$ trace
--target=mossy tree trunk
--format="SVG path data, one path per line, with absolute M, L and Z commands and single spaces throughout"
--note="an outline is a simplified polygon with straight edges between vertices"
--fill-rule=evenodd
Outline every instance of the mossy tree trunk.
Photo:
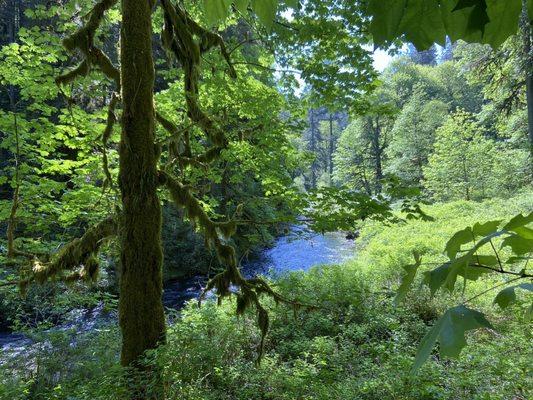
M 136 366 L 145 351 L 156 347 L 165 339 L 165 322 L 162 301 L 162 258 L 161 235 L 161 210 L 157 192 L 158 180 L 157 171 L 158 153 L 154 144 L 154 108 L 153 104 L 154 68 L 152 53 L 152 38 L 151 17 L 154 0 L 122 0 L 122 18 L 120 56 L 123 109 L 121 141 L 119 150 L 120 158 L 119 182 L 122 199 L 122 214 L 119 230 L 121 249 L 121 272 L 119 314 L 119 320 L 123 338 L 121 357 L 121 363 L 125 366 Z

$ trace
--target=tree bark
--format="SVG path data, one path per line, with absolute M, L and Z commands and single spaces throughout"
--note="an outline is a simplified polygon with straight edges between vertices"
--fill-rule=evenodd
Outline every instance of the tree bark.
M 525 71 L 526 87 L 527 116 L 528 120 L 528 141 L 530 157 L 530 174 L 533 179 L 533 29 L 528 12 L 528 0 L 522 0 L 522 11 L 520 21 L 520 31 L 522 39 L 523 67 Z
M 383 150 L 380 144 L 381 132 L 381 128 L 379 118 L 378 116 L 376 119 L 372 140 L 372 144 L 375 161 L 375 190 L 376 194 L 380 194 L 382 190 L 382 182 L 383 178 L 382 163 Z
M 328 159 L 329 167 L 329 171 L 330 181 L 332 180 L 333 172 L 333 159 L 334 147 L 333 126 L 333 115 L 334 114 L 330 113 L 329 118 L 329 155 Z
M 140 361 L 146 350 L 153 349 L 165 340 L 165 321 L 162 300 L 162 280 L 161 211 L 157 191 L 158 182 L 157 165 L 159 155 L 154 142 L 154 122 L 155 116 L 153 104 L 154 76 L 154 68 L 152 52 L 152 43 L 151 12 L 154 4 L 153 0 L 122 0 L 122 18 L 120 56 L 123 109 L 121 138 L 119 150 L 120 161 L 119 180 L 122 204 L 122 213 L 119 228 L 119 234 L 121 246 L 121 271 L 119 313 L 119 321 L 122 334 L 121 364 L 125 366 L 140 367 Z M 159 398 L 159 395 L 137 394 L 133 398 Z

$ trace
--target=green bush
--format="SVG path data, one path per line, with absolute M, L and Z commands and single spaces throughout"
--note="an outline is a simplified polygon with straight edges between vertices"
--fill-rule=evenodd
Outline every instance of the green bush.
M 495 400 L 531 398 L 530 362 L 532 355 L 529 328 L 521 322 L 520 304 L 514 306 L 517 313 L 504 315 L 481 297 L 477 306 L 484 307 L 498 331 L 480 330 L 468 336 L 469 344 L 457 360 L 440 359 L 437 351 L 415 376 L 409 374 L 419 341 L 448 302 L 454 302 L 460 294 L 432 300 L 426 291 L 412 291 L 401 307 L 393 307 L 392 300 L 404 262 L 411 262 L 411 249 L 425 250 L 425 262 L 439 262 L 446 241 L 452 233 L 475 221 L 508 216 L 518 212 L 533 209 L 533 200 L 529 194 L 510 200 L 496 200 L 483 203 L 459 202 L 428 207 L 426 211 L 435 218 L 434 222 L 415 221 L 388 227 L 370 224 L 363 228 L 357 260 L 338 266 L 316 267 L 307 272 L 290 273 L 273 283 L 282 294 L 318 306 L 315 310 L 294 309 L 267 301 L 271 319 L 271 329 L 265 344 L 265 354 L 260 364 L 256 365 L 260 336 L 253 311 L 237 318 L 234 301 L 226 300 L 220 307 L 210 300 L 199 308 L 193 301 L 182 311 L 179 319 L 168 330 L 167 344 L 149 357 L 149 361 L 161 367 L 168 399 L 193 400 L 340 400 L 411 399 Z M 96 399 L 119 398 L 124 388 L 122 376 L 115 362 L 119 344 L 117 331 L 96 333 L 75 350 L 65 351 L 68 366 L 49 360 L 46 371 L 24 380 L 3 379 L 4 393 L 33 390 L 33 397 L 5 397 L 1 398 Z M 49 382 L 42 375 L 58 377 Z M 42 383 L 36 387 L 35 379 Z

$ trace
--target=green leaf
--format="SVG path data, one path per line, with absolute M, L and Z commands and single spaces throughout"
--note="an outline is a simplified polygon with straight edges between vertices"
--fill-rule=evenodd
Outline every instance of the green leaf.
M 429 286 L 432 297 L 435 293 L 442 285 L 445 281 L 450 271 L 451 265 L 450 261 L 430 271 L 425 272 L 425 276 L 424 283 Z
M 519 19 L 522 7 L 522 0 L 485 0 L 487 5 L 487 13 L 490 20 L 485 27 L 483 38 L 483 42 L 489 44 L 494 48 L 498 47 L 510 36 L 517 32 Z
M 500 291 L 494 299 L 494 303 L 499 305 L 503 309 L 507 308 L 512 303 L 516 302 L 516 294 L 515 289 L 519 288 L 524 290 L 533 291 L 533 284 L 529 283 L 523 283 L 523 284 L 511 286 L 504 289 Z
M 477 266 L 471 264 L 473 262 L 482 266 L 486 266 L 490 267 L 494 266 L 498 264 L 498 260 L 495 256 L 491 255 L 477 255 L 472 258 L 470 264 L 466 265 L 461 269 L 459 269 L 458 274 L 466 279 L 471 280 L 477 280 L 481 276 L 488 273 L 492 273 L 496 271 L 490 269 Z
M 451 292 L 453 291 L 458 276 L 462 271 L 465 275 L 465 271 L 471 258 L 471 254 L 469 252 L 463 256 L 451 261 L 449 272 L 444 282 L 444 286 Z
M 454 259 L 460 250 L 462 245 L 467 243 L 473 241 L 473 233 L 471 228 L 469 227 L 464 229 L 457 232 L 450 238 L 445 247 L 445 251 L 447 255 L 450 259 Z
M 450 269 L 445 281 L 444 284 L 449 291 L 453 291 L 458 274 L 468 279 L 474 280 L 477 279 L 482 272 L 474 270 L 474 268 L 468 266 L 472 263 L 475 263 L 477 257 L 475 254 L 479 248 L 490 242 L 494 238 L 500 236 L 506 232 L 504 231 L 496 231 L 480 239 L 469 251 L 459 258 L 451 260 Z
M 256 14 L 263 25 L 268 29 L 272 27 L 276 14 L 278 4 L 278 0 L 251 0 L 253 10 Z
M 489 266 L 494 266 L 498 264 L 498 259 L 493 255 L 476 255 L 473 261 L 482 265 Z
M 525 227 L 518 227 L 513 229 L 513 231 L 517 233 L 520 236 L 526 239 L 533 239 L 533 229 L 532 229 Z
M 460 10 L 466 8 L 477 6 L 478 7 L 486 7 L 485 2 L 484 0 L 460 0 L 455 2 L 457 2 L 457 3 L 454 9 L 454 11 L 456 10 Z
M 370 31 L 373 36 L 373 40 L 376 47 L 384 44 L 392 38 L 399 36 L 398 29 L 403 16 L 404 9 L 408 0 L 371 0 L 368 7 L 368 11 L 373 17 L 370 26 Z
M 370 32 L 373 36 L 375 45 L 382 45 L 404 35 L 410 41 L 420 50 L 427 49 L 434 43 L 443 43 L 447 35 L 454 41 L 461 39 L 470 42 L 488 43 L 497 48 L 511 35 L 516 33 L 521 6 L 521 0 L 384 0 L 370 0 L 368 11 L 371 16 Z M 530 16 L 533 16 L 533 0 L 528 0 Z
M 452 357 L 457 357 L 460 353 L 462 349 L 467 343 L 465 337 L 465 332 L 484 327 L 493 329 L 490 323 L 482 313 L 468 308 L 463 305 L 461 305 L 447 310 L 423 338 L 419 346 L 411 372 L 415 373 L 428 358 L 437 339 L 440 344 L 440 351 L 443 356 Z
M 422 50 L 429 49 L 435 42 L 444 45 L 446 37 L 446 33 L 440 8 L 437 0 L 410 0 L 404 11 L 399 30 L 404 33 L 406 38 L 415 45 L 417 49 Z
M 414 374 L 424 363 L 429 357 L 433 349 L 435 343 L 439 335 L 441 330 L 444 323 L 444 319 L 442 316 L 426 334 L 422 339 L 418 348 L 413 365 L 411 369 L 411 374 Z
M 506 237 L 502 242 L 502 248 L 507 246 L 511 248 L 513 252 L 517 255 L 521 255 L 533 252 L 533 240 L 524 238 L 516 234 L 511 235 Z
M 286 0 L 284 1 L 287 6 L 291 8 L 297 9 L 299 6 L 299 0 Z
M 504 262 L 507 264 L 515 264 L 519 262 L 523 262 L 533 258 L 525 256 L 524 256 L 511 256 Z
M 525 215 L 519 214 L 512 218 L 503 228 L 504 230 L 513 231 L 518 228 L 523 227 L 528 224 L 533 222 L 533 212 L 529 213 L 531 214 Z
M 238 10 L 242 13 L 245 14 L 247 11 L 248 6 L 250 2 L 250 0 L 234 0 L 233 3 L 237 9 Z
M 421 258 L 419 254 L 414 250 L 413 255 L 415 260 L 414 264 L 404 266 L 406 273 L 403 277 L 401 284 L 398 290 L 394 300 L 394 305 L 398 305 L 402 301 L 403 301 L 406 295 L 414 280 L 417 271 L 420 266 L 421 262 Z
M 501 220 L 491 220 L 493 221 L 488 221 L 482 224 L 481 224 L 477 222 L 473 225 L 472 230 L 475 236 L 486 236 L 496 231 L 501 222 Z
M 478 38 L 480 38 L 485 29 L 486 24 L 489 22 L 489 17 L 487 13 L 487 5 L 485 0 L 460 0 L 454 8 L 452 12 L 457 13 L 463 12 L 463 16 L 466 16 L 466 24 L 464 32 L 465 36 L 475 33 L 481 34 Z
M 231 1 L 225 0 L 203 0 L 204 7 L 208 24 L 215 25 L 226 18 L 228 15 L 229 3 L 230 5 Z
M 485 318 L 484 314 L 461 305 L 449 310 L 443 327 L 439 336 L 440 351 L 443 356 L 452 357 L 458 357 L 462 348 L 466 345 L 465 332 L 483 327 L 493 329 L 489 321 Z
M 441 10 L 446 31 L 452 42 L 462 39 L 468 41 L 481 41 L 481 31 L 472 30 L 470 23 L 470 18 L 473 10 L 467 9 L 456 9 L 455 4 L 457 0 L 443 0 L 441 3 Z

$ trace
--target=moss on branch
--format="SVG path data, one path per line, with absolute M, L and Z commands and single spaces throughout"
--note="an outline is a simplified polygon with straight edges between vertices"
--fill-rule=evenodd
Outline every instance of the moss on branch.
M 115 215 L 105 219 L 96 225 L 88 229 L 83 236 L 75 239 L 63 246 L 55 256 L 52 256 L 50 262 L 41 262 L 38 258 L 34 258 L 32 262 L 32 269 L 29 277 L 20 282 L 21 290 L 24 291 L 27 285 L 34 281 L 41 284 L 52 278 L 58 277 L 60 279 L 66 281 L 72 281 L 76 276 L 80 279 L 86 279 L 95 280 L 98 272 L 98 264 L 96 256 L 102 244 L 109 238 L 116 235 L 118 229 Z M 78 271 L 72 272 L 68 275 L 63 275 L 65 272 L 74 270 L 79 267 Z
M 260 301 L 260 295 L 266 295 L 272 298 L 278 303 L 282 303 L 292 306 L 295 310 L 301 307 L 311 309 L 315 307 L 288 299 L 275 292 L 265 280 L 259 277 L 248 279 L 244 278 L 239 269 L 235 249 L 227 242 L 236 231 L 237 224 L 235 220 L 220 222 L 212 221 L 204 210 L 200 202 L 195 198 L 190 189 L 164 171 L 160 171 L 160 182 L 166 186 L 176 206 L 184 209 L 189 220 L 201 230 L 209 247 L 214 248 L 220 262 L 226 267 L 224 271 L 216 275 L 208 282 L 200 298 L 200 302 L 207 292 L 214 289 L 220 302 L 223 298 L 233 294 L 237 295 L 237 306 L 236 311 L 239 315 L 245 312 L 249 307 L 254 306 L 257 314 L 258 323 L 261 333 L 261 341 L 258 354 L 258 360 L 262 357 L 264 340 L 269 328 L 269 318 L 266 310 Z M 232 292 L 232 286 L 238 287 L 239 293 Z
M 96 65 L 106 76 L 115 82 L 118 89 L 120 86 L 120 73 L 119 69 L 115 67 L 107 55 L 99 48 L 94 45 L 94 37 L 106 11 L 113 7 L 117 2 L 117 0 L 100 0 L 93 8 L 89 14 L 89 19 L 83 26 L 74 33 L 63 40 L 64 47 L 71 52 L 77 49 L 84 55 L 84 60 L 74 69 L 56 78 L 56 84 L 66 84 L 71 82 L 78 77 L 85 76 L 90 72 L 92 65 Z

